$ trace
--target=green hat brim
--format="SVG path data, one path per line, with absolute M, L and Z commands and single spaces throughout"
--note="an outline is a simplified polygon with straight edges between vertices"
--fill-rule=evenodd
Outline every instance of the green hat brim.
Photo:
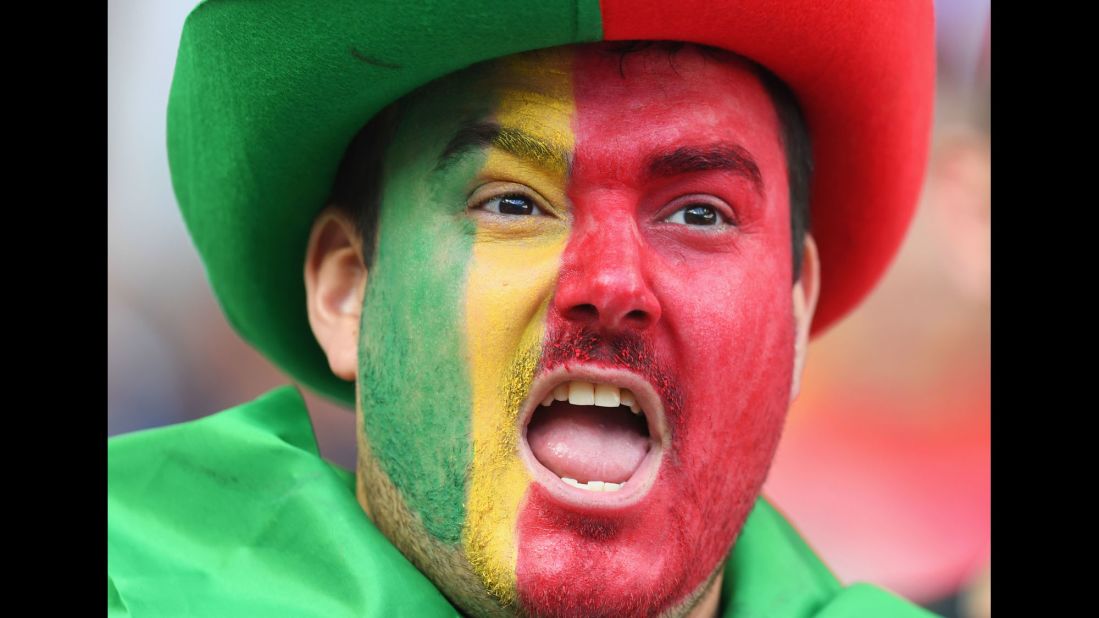
M 323 208 L 344 151 L 359 129 L 387 104 L 422 85 L 478 62 L 528 50 L 601 40 L 598 2 L 506 1 L 460 3 L 360 2 L 205 2 L 191 13 L 184 26 L 168 109 L 168 145 L 173 184 L 186 225 L 203 260 L 212 289 L 233 329 L 282 369 L 321 394 L 345 405 L 353 405 L 353 385 L 334 376 L 308 325 L 302 272 L 312 218 Z

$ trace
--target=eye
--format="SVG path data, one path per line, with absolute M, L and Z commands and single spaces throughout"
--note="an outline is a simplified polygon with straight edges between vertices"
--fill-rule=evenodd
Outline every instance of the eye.
M 543 213 L 535 204 L 532 199 L 520 194 L 510 194 L 491 198 L 480 203 L 475 207 L 494 213 L 504 215 L 542 215 Z
M 666 222 L 680 224 L 696 226 L 715 226 L 723 222 L 722 218 L 714 208 L 710 206 L 701 204 L 693 204 L 678 210 L 665 219 Z

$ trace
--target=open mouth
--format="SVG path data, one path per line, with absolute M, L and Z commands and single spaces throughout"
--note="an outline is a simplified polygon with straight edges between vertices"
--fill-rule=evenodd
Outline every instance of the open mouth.
M 639 499 L 651 486 L 661 459 L 663 408 L 652 386 L 638 375 L 631 372 L 598 368 L 579 370 L 574 368 L 555 371 L 536 380 L 532 386 L 528 402 L 521 415 L 523 434 L 521 455 L 536 478 L 551 494 L 567 502 L 591 506 L 624 506 Z

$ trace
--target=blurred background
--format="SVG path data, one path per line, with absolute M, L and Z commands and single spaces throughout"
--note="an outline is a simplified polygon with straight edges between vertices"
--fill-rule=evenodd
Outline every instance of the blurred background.
M 764 493 L 786 514 L 843 582 L 871 581 L 948 617 L 990 617 L 990 0 L 938 0 L 936 4 L 939 63 L 938 101 L 927 179 L 912 229 L 888 275 L 860 308 L 811 344 L 802 394 L 794 406 Z M 236 336 L 219 312 L 175 204 L 169 177 L 165 140 L 166 105 L 180 32 L 193 1 L 108 0 L 108 435 L 195 419 L 247 401 L 288 380 Z M 306 392 L 322 455 L 347 469 L 354 468 L 354 415 Z

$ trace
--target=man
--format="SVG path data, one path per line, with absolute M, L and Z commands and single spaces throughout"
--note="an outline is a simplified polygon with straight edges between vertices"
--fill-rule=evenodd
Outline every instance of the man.
M 359 462 L 353 479 L 318 459 L 300 396 L 286 389 L 205 420 L 112 442 L 109 541 L 109 604 L 113 611 L 223 615 L 447 612 L 546 615 L 917 615 L 919 611 L 868 585 L 842 589 L 769 504 L 756 502 L 798 382 L 809 335 L 850 308 L 881 272 L 910 215 L 926 146 L 930 74 L 930 12 L 927 6 L 836 15 L 810 2 L 772 18 L 761 8 L 601 4 L 451 10 L 429 15 L 414 7 L 245 6 L 210 1 L 188 19 L 173 89 L 169 143 L 177 194 L 224 310 L 240 333 L 301 382 L 356 407 Z M 806 187 L 795 120 L 771 69 L 802 99 L 814 142 L 813 234 L 796 211 Z M 901 29 L 864 45 L 819 43 L 824 37 L 864 36 L 867 17 Z M 603 38 L 717 42 L 716 48 L 661 44 L 585 44 Z M 337 166 L 358 127 L 402 96 L 370 123 Z M 829 254 L 847 278 L 826 278 Z M 835 162 L 840 153 L 867 168 L 854 170 Z M 874 43 L 913 44 L 892 55 Z M 915 98 L 880 101 L 897 87 Z

